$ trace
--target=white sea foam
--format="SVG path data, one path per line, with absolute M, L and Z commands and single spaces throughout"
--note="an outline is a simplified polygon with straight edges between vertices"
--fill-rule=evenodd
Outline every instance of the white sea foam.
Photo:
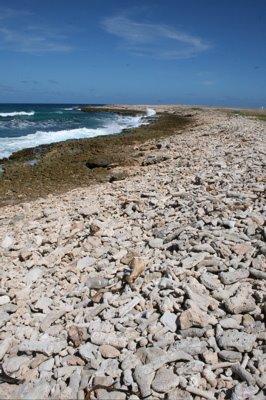
M 28 112 L 22 111 L 18 111 L 20 112 L 14 112 L 0 113 L 0 117 L 6 117 L 23 116 L 32 116 L 36 113 L 33 111 Z
M 29 134 L 25 136 L 0 138 L 0 158 L 9 157 L 12 153 L 25 148 L 31 148 L 36 146 L 74 139 L 91 138 L 97 136 L 116 134 L 120 133 L 125 128 L 135 127 L 148 123 L 141 116 L 131 117 L 127 117 L 117 116 L 117 118 L 106 125 L 102 128 L 91 129 L 83 127 L 74 129 L 55 131 L 45 131 L 39 130 L 32 134 Z
M 150 108 L 146 109 L 146 116 L 148 117 L 156 115 L 156 111 L 153 109 L 148 109 Z

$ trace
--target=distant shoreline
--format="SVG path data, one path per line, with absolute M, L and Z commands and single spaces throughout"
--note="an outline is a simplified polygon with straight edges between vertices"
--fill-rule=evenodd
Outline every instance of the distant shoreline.
M 125 130 L 119 134 L 100 136 L 88 139 L 78 139 L 44 145 L 15 152 L 9 159 L 0 160 L 3 170 L 0 174 L 0 206 L 31 200 L 53 193 L 61 193 L 76 188 L 110 180 L 118 167 L 125 168 L 138 162 L 139 155 L 132 149 L 137 142 L 142 143 L 148 140 L 172 135 L 175 130 L 184 131 L 185 127 L 192 123 L 192 116 L 187 107 L 176 107 L 174 113 L 168 113 L 167 107 L 162 110 L 157 106 L 158 118 L 154 119 L 151 124 Z M 146 109 L 153 106 L 115 106 L 97 106 L 97 111 L 106 111 L 130 115 L 144 114 Z

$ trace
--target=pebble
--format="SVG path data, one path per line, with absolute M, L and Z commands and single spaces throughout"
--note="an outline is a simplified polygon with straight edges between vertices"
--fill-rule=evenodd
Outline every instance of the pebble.
M 0 398 L 33 399 L 45 398 L 84 399 L 87 387 L 94 385 L 113 385 L 114 391 L 99 389 L 94 393 L 97 399 L 126 399 L 127 394 L 118 390 L 130 390 L 130 400 L 145 398 L 174 400 L 211 399 L 224 400 L 263 399 L 264 377 L 265 307 L 265 226 L 264 181 L 265 153 L 264 147 L 265 122 L 207 108 L 200 110 L 190 110 L 196 122 L 182 134 L 138 144 L 131 150 L 137 164 L 124 170 L 125 180 L 112 179 L 108 182 L 34 200 L 30 203 L 6 206 L 0 210 L 0 269 L 1 277 L 0 300 L 0 359 L 5 372 L 25 381 L 15 385 L 4 383 L 0 384 Z M 169 111 L 187 113 L 187 108 L 168 106 Z M 111 176 L 119 176 L 120 167 L 112 167 Z
M 10 297 L 6 295 L 2 296 L 0 296 L 0 306 L 2 306 L 9 303 L 10 301 Z
M 119 357 L 120 353 L 120 351 L 114 347 L 106 344 L 107 345 L 101 345 L 99 348 L 99 350 L 101 354 L 104 358 L 114 358 Z
M 176 332 L 177 326 L 176 321 L 177 319 L 176 314 L 169 312 L 165 312 L 160 319 L 161 323 L 166 327 L 172 332 Z

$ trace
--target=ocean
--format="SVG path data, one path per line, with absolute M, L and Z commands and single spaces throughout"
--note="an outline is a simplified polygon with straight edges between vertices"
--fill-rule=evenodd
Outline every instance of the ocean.
M 13 153 L 22 149 L 35 147 L 40 145 L 47 144 L 73 139 L 90 138 L 103 135 L 117 134 L 126 129 L 150 123 L 147 117 L 154 115 L 156 111 L 149 109 L 146 110 L 146 115 L 129 116 L 106 112 L 84 112 L 80 110 L 81 105 L 71 104 L 0 104 L 0 159 L 7 158 Z

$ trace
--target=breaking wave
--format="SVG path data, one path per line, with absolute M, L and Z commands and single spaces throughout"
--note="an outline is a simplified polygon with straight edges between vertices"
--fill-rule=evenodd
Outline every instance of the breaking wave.
M 150 108 L 146 109 L 146 116 L 148 117 L 156 115 L 156 111 L 153 109 L 148 109 Z
M 34 133 L 22 136 L 14 137 L 5 137 L 0 139 L 0 159 L 3 158 L 8 157 L 15 152 L 23 149 L 36 147 L 42 145 L 64 141 L 72 139 L 92 138 L 92 137 L 115 134 L 121 133 L 123 129 L 136 127 L 149 123 L 141 116 L 128 117 L 122 116 L 117 116 L 114 120 L 110 121 L 102 128 L 88 128 L 84 127 L 54 131 L 45 131 L 39 130 Z
M 28 112 L 22 111 L 18 111 L 20 112 L 4 112 L 0 113 L 0 117 L 7 117 L 24 116 L 32 116 L 36 113 L 33 111 Z

